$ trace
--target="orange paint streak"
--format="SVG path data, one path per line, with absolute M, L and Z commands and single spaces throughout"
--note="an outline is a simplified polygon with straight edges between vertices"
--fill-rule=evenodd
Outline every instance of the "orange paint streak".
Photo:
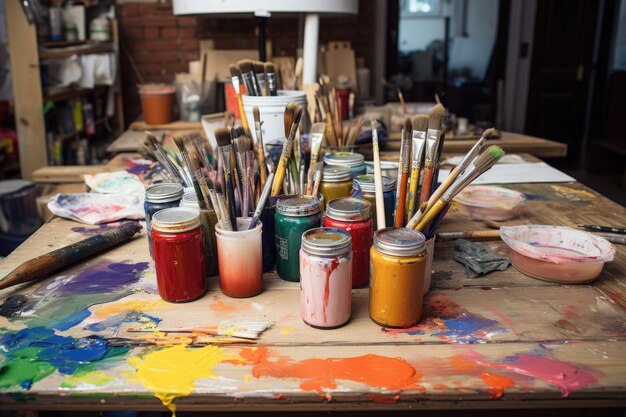
M 513 386 L 514 382 L 510 378 L 499 375 L 493 374 L 486 371 L 481 372 L 481 378 L 487 385 L 491 387 L 488 391 L 490 398 L 499 398 L 503 396 L 504 390 Z
M 471 360 L 459 355 L 450 357 L 450 364 L 452 368 L 458 373 L 467 374 L 473 373 L 479 370 L 479 365 L 475 361 Z
M 387 404 L 391 404 L 395 403 L 400 400 L 400 396 L 398 395 L 392 396 L 376 395 L 372 395 L 368 397 L 369 400 L 378 403 Z
M 283 378 L 296 378 L 301 379 L 300 388 L 309 391 L 316 391 L 322 395 L 324 388 L 331 389 L 337 388 L 337 380 L 347 380 L 366 384 L 371 386 L 395 390 L 417 390 L 424 391 L 424 388 L 417 384 L 421 376 L 411 365 L 401 358 L 393 358 L 370 354 L 362 356 L 345 358 L 328 358 L 322 359 L 314 358 L 297 361 L 284 357 L 269 357 L 269 350 L 261 347 L 257 348 L 245 348 L 240 351 L 240 356 L 245 364 L 253 364 L 252 375 L 256 378 L 266 377 Z
M 237 300 L 236 303 L 228 303 L 218 296 L 214 296 L 211 302 L 210 306 L 212 310 L 216 313 L 229 314 L 235 313 L 243 308 L 248 308 L 251 306 L 250 302 L 242 300 Z

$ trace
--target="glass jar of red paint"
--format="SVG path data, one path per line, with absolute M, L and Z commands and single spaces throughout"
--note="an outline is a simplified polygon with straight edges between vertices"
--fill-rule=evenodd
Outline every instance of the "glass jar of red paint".
M 353 266 L 352 269 L 352 284 L 353 288 L 366 285 L 369 281 L 370 260 L 369 255 L 373 237 L 373 221 L 371 216 L 372 208 L 370 201 L 352 197 L 345 197 L 333 200 L 328 203 L 325 215 L 323 221 L 323 226 L 344 230 L 350 234 L 352 238 Z
M 351 236 L 348 232 L 339 229 L 322 227 L 309 230 L 303 233 L 300 254 L 300 294 L 301 317 L 305 323 L 313 327 L 328 329 L 340 327 L 349 322 L 351 311 L 352 266 Z
M 202 297 L 206 291 L 205 273 L 204 244 L 202 229 L 198 210 L 180 207 L 163 209 L 152 216 L 152 230 L 153 250 L 159 295 L 167 302 L 188 302 Z

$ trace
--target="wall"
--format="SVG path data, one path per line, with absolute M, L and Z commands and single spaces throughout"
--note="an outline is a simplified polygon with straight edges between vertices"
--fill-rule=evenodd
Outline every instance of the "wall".
M 257 49 L 257 39 L 255 35 L 256 22 L 252 16 L 243 18 L 228 18 L 173 16 L 171 4 L 151 3 L 127 3 L 118 5 L 119 27 L 122 46 L 121 72 L 123 84 L 125 119 L 128 124 L 139 116 L 141 109 L 136 89 L 138 80 L 134 73 L 128 56 L 132 57 L 138 71 L 146 82 L 171 82 L 176 72 L 187 72 L 187 62 L 199 59 L 199 39 L 213 39 L 217 49 Z M 322 17 L 320 21 L 320 44 L 333 40 L 350 40 L 357 56 L 364 58 L 366 66 L 371 66 L 374 60 L 373 46 L 376 35 L 371 29 L 374 19 L 374 1 L 360 0 L 358 14 L 340 17 Z M 288 17 L 273 17 L 268 20 L 267 31 L 267 38 L 273 40 L 273 55 L 278 56 L 295 56 L 298 45 L 299 20 L 296 15 Z

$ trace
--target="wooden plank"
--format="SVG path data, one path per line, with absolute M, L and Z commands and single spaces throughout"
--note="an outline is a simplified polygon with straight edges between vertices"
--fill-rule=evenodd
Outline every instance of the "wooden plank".
M 142 121 L 135 121 L 130 124 L 129 129 L 132 130 L 138 130 L 142 131 L 149 130 L 196 130 L 200 131 L 202 128 L 201 122 L 179 121 L 175 121 L 167 124 L 159 125 L 150 125 Z
M 40 48 L 39 55 L 41 59 L 55 59 L 69 57 L 75 55 L 94 54 L 114 52 L 115 50 L 113 43 L 107 43 L 93 42 L 83 46 L 79 46 L 63 48 Z
M 5 5 L 8 34 L 8 41 L 14 97 L 16 121 L 19 149 L 21 176 L 25 179 L 31 179 L 34 170 L 47 165 L 46 135 L 44 123 L 39 60 L 37 45 L 36 29 L 34 24 L 29 24 L 18 0 L 6 0 Z
M 84 183 L 84 175 L 91 175 L 103 172 L 108 172 L 116 170 L 103 165 L 75 165 L 73 166 L 47 166 L 40 168 L 33 172 L 32 179 L 33 181 L 41 183 Z

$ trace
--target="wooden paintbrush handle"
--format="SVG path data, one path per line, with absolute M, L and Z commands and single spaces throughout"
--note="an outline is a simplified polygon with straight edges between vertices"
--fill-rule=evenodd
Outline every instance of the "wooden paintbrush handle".
M 420 196 L 419 203 L 420 206 L 425 202 L 429 200 L 431 193 L 431 189 L 434 171 L 434 167 L 430 164 L 425 167 L 423 177 Z
M 403 173 L 399 179 L 400 183 L 398 187 L 399 191 L 397 198 L 396 205 L 396 209 L 394 223 L 394 227 L 403 227 L 404 225 L 405 201 L 407 185 L 407 173 Z
M 415 211 L 416 201 L 418 198 L 417 193 L 418 189 L 419 181 L 420 168 L 413 168 L 411 171 L 408 194 L 408 203 L 406 213 L 406 220 L 408 224 Z
M 43 278 L 52 273 L 81 260 L 104 251 L 133 237 L 137 232 L 141 230 L 141 226 L 137 223 L 133 223 L 115 228 L 53 251 L 30 260 L 23 263 L 16 268 L 3 279 L 0 283 L 0 289 L 4 289 L 19 284 L 36 280 Z
M 437 237 L 443 240 L 451 240 L 463 238 L 500 238 L 500 230 L 478 230 L 480 231 L 456 232 L 445 232 L 437 234 Z

